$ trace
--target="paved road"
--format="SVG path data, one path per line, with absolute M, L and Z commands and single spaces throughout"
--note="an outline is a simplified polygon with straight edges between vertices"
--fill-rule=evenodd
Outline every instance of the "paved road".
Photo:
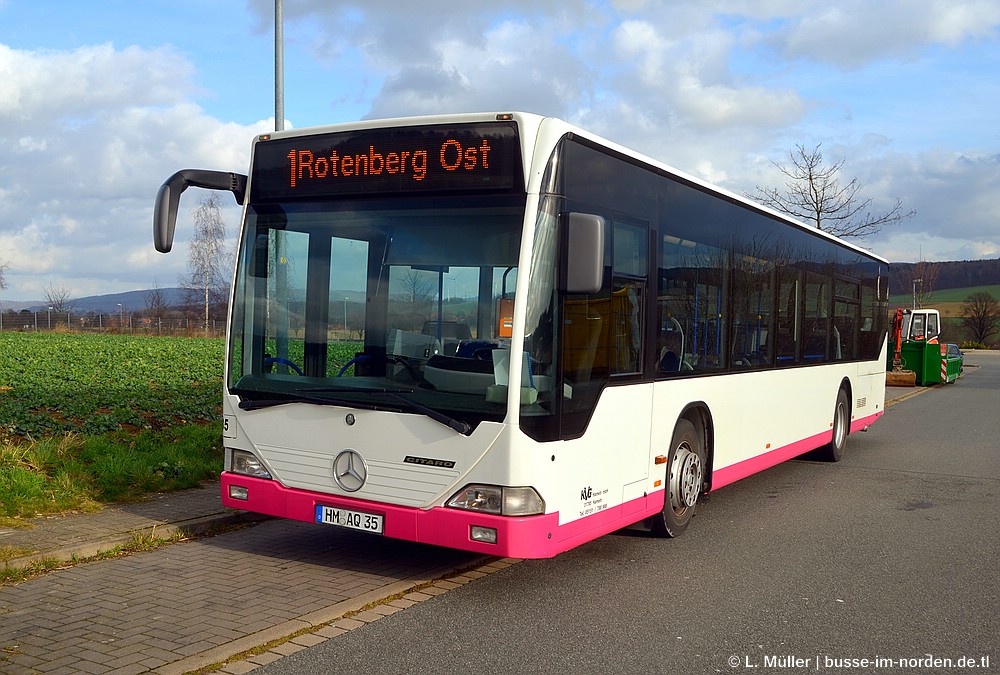
M 471 672 L 481 673 L 622 672 L 721 673 L 818 672 L 857 673 L 1000 673 L 1000 355 L 974 354 L 969 361 L 982 364 L 957 382 L 896 404 L 868 433 L 852 437 L 845 460 L 835 465 L 796 460 L 718 491 L 682 538 L 668 542 L 621 534 L 607 536 L 552 560 L 524 562 L 256 670 L 267 675 L 318 672 L 383 673 Z

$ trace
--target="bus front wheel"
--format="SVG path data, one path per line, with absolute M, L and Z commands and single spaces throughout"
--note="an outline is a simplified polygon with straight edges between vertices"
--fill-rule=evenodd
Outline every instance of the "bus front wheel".
M 680 536 L 687 528 L 693 515 L 701 491 L 705 476 L 706 456 L 702 437 L 693 423 L 686 419 L 680 419 L 676 425 L 670 445 L 670 451 L 666 465 L 665 502 L 661 514 L 653 518 L 652 532 L 658 536 L 671 537 Z

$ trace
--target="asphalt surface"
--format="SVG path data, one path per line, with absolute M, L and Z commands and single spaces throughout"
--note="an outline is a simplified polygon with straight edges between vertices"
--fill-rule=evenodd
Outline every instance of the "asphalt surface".
M 371 623 L 433 597 L 514 565 L 518 561 L 500 560 L 288 521 L 264 520 L 250 529 L 202 538 L 127 557 L 73 565 L 73 561 L 111 549 L 138 536 L 167 536 L 177 531 L 196 534 L 258 517 L 222 507 L 216 483 L 193 490 L 157 496 L 146 503 L 114 506 L 94 514 L 75 514 L 34 519 L 30 529 L 0 529 L 0 546 L 33 551 L 6 564 L 20 567 L 42 558 L 66 561 L 67 567 L 17 585 L 0 588 L 0 673 L 183 673 L 228 661 L 221 672 L 244 673 Z M 891 387 L 887 393 L 887 406 L 934 389 Z M 628 539 L 609 539 L 612 546 Z
M 526 561 L 376 623 L 262 667 L 260 675 L 302 675 L 326 671 L 378 675 L 385 673 L 730 673 L 737 675 L 828 673 L 947 674 L 1000 672 L 1000 447 L 1000 354 L 956 384 L 927 390 L 902 405 L 893 405 L 870 432 L 851 437 L 843 460 L 836 464 L 803 459 L 787 462 L 721 489 L 697 512 L 692 527 L 678 540 L 656 540 L 619 531 L 549 560 Z

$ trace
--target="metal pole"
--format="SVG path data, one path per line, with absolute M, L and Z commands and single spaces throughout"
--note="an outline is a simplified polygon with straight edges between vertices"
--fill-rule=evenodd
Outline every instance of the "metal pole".
M 283 79 L 283 0 L 275 0 L 275 131 L 282 131 L 284 127 Z M 275 299 L 280 309 L 280 315 L 277 321 L 275 337 L 276 357 L 288 359 L 287 269 L 285 264 L 278 262 L 275 271 Z M 283 232 L 275 232 L 275 249 L 276 261 L 283 261 L 285 257 L 285 245 Z M 287 367 L 279 363 L 278 372 L 283 374 L 287 373 Z
M 284 106 L 283 50 L 283 0 L 275 0 L 275 131 L 282 131 L 284 127 Z

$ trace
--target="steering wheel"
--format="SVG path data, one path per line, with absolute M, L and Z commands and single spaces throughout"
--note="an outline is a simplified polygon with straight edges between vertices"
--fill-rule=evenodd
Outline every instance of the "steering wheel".
M 370 360 L 370 356 L 366 354 L 362 354 L 353 358 L 344 365 L 340 370 L 337 375 L 337 377 L 342 377 L 347 370 L 352 366 L 358 363 Z
M 264 364 L 279 364 L 287 366 L 294 370 L 299 376 L 304 376 L 303 371 L 293 362 L 287 359 L 280 357 L 264 357 Z

